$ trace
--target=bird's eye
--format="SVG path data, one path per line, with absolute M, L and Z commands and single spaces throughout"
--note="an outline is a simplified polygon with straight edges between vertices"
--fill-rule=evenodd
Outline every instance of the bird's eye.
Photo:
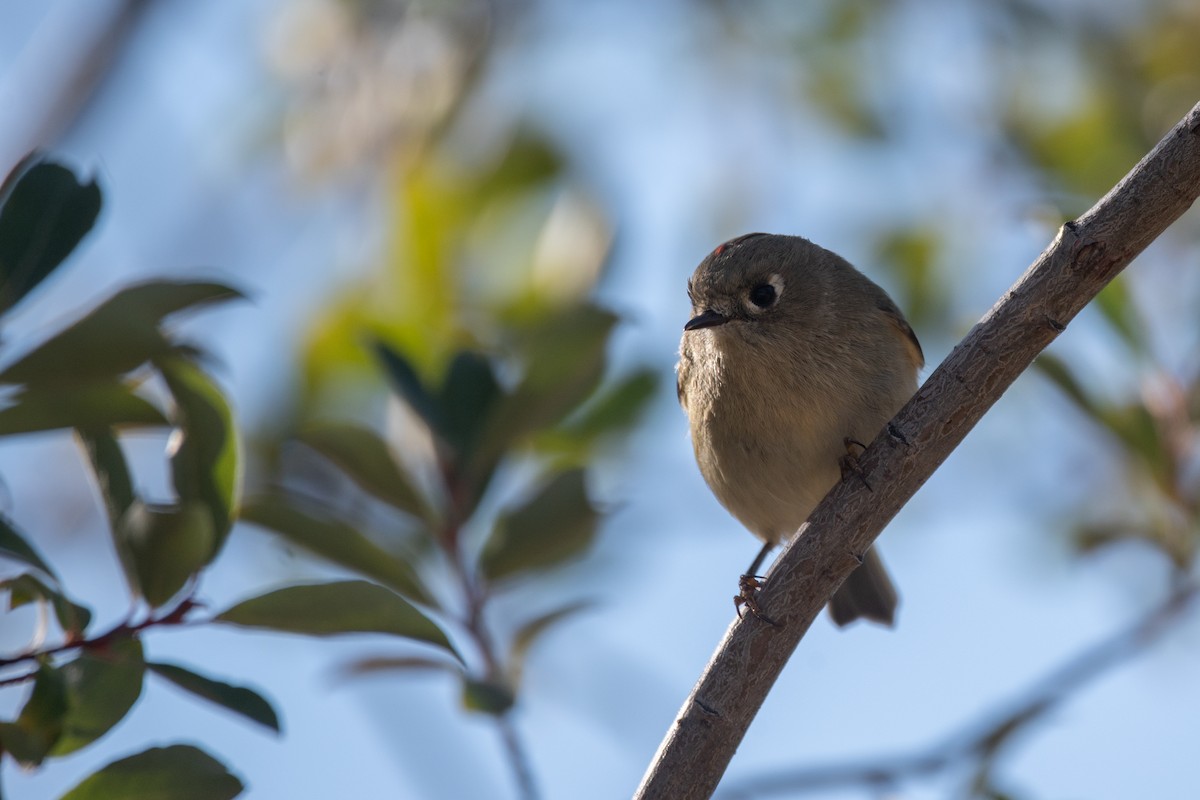
M 776 287 L 769 283 L 764 283 L 754 287 L 750 292 L 749 297 L 750 301 L 760 309 L 765 309 L 773 305 L 777 297 Z

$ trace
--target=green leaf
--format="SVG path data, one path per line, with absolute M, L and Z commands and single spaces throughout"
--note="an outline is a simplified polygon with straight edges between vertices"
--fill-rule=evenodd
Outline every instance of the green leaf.
M 176 403 L 179 424 L 171 460 L 173 486 L 183 504 L 196 503 L 208 508 L 213 547 L 208 560 L 216 556 L 228 535 L 241 484 L 241 460 L 232 412 L 221 391 L 207 374 L 190 361 L 179 357 L 156 362 Z
M 90 623 L 92 614 L 89 609 L 72 601 L 62 592 L 50 586 L 32 574 L 23 574 L 0 581 L 0 587 L 9 590 L 9 608 L 14 609 L 31 602 L 48 602 L 53 610 L 60 627 L 69 638 L 73 639 L 82 634 Z
M 488 359 L 481 354 L 469 351 L 459 351 L 451 362 L 436 401 L 439 408 L 442 427 L 438 432 L 442 438 L 463 461 L 469 459 L 475 450 L 486 427 L 496 402 L 503 393 Z
M 392 387 L 400 397 L 425 423 L 431 432 L 436 434 L 445 428 L 436 402 L 424 386 L 418 374 L 404 355 L 383 341 L 375 340 L 372 346 L 373 351 L 384 369 L 385 375 Z
M 62 800 L 111 800 L 115 798 L 136 798 L 140 800 L 230 800 L 242 792 L 243 784 L 222 764 L 200 749 L 187 745 L 173 745 L 165 748 L 152 748 L 137 754 L 111 763 L 91 775 L 63 796 Z
M 1049 353 L 1041 353 L 1034 362 L 1034 368 L 1053 383 L 1082 411 L 1095 422 L 1100 420 L 1101 412 L 1098 405 L 1078 381 L 1066 363 L 1057 357 Z
M 575 469 L 560 474 L 549 481 L 538 494 L 523 505 L 502 515 L 485 545 L 481 557 L 481 568 L 485 576 L 492 580 L 508 578 L 525 571 L 552 567 L 580 554 L 592 543 L 599 515 L 587 496 L 583 470 Z
M 458 662 L 440 660 L 422 657 L 401 657 L 381 656 L 358 659 L 349 663 L 341 672 L 346 675 L 355 676 L 381 672 L 416 671 L 446 672 L 461 676 L 463 672 L 463 665 Z
M 145 667 L 141 643 L 134 638 L 113 643 L 103 650 L 89 650 L 60 668 L 66 692 L 68 709 L 63 719 L 62 734 L 50 751 L 53 756 L 66 755 L 94 742 L 124 718 L 141 694 Z
M 1148 348 L 1144 330 L 1129 292 L 1127 282 L 1118 277 L 1104 287 L 1096 297 L 1096 306 L 1134 353 L 1145 353 Z
M 607 339 L 618 318 L 611 313 L 592 306 L 584 306 L 560 313 L 525 332 L 525 373 L 513 392 L 502 400 L 489 422 L 480 447 L 480 459 L 493 457 L 530 434 L 556 425 L 585 401 L 598 387 L 604 370 Z
M 497 682 L 480 680 L 464 679 L 462 689 L 462 699 L 465 708 L 494 716 L 499 716 L 510 710 L 515 702 L 515 695 L 511 688 Z
M 45 162 L 29 164 L 37 155 L 33 154 L 13 170 L 0 193 L 0 315 L 10 310 L 56 269 L 92 228 L 101 208 L 101 192 L 94 179 L 83 185 L 68 168 L 55 163 Z
M 390 505 L 419 519 L 434 523 L 435 516 L 390 452 L 386 444 L 374 431 L 361 426 L 344 423 L 323 423 L 303 431 L 298 438 L 339 467 L 362 489 Z
M 604 389 L 581 409 L 579 413 L 566 421 L 563 426 L 546 437 L 552 445 L 557 441 L 568 440 L 586 448 L 603 436 L 623 431 L 631 427 L 652 397 L 657 387 L 658 377 L 654 370 L 641 369 L 625 377 L 614 385 Z
M 202 504 L 190 503 L 179 506 L 152 506 L 137 500 L 122 519 L 118 534 L 132 561 L 140 593 L 152 607 L 161 607 L 179 592 L 191 577 L 211 561 L 214 554 L 214 540 L 209 509 Z
M 5 515 L 0 514 L 0 557 L 20 562 L 28 566 L 32 566 L 48 576 L 58 581 L 56 574 L 37 552 L 20 534 Z
M 32 692 L 15 722 L 0 722 L 0 750 L 5 751 L 25 767 L 35 767 L 42 763 L 61 734 L 64 720 L 68 708 L 65 684 L 62 674 L 51 666 L 44 664 L 38 670 Z
M 135 369 L 153 358 L 167 357 L 173 347 L 157 326 L 167 317 L 185 309 L 241 297 L 239 292 L 220 283 L 152 281 L 124 288 L 78 320 L 0 372 L 0 383 L 28 384 L 33 383 L 72 386 L 115 377 Z
M 411 567 L 396 555 L 386 551 L 345 522 L 316 516 L 304 511 L 286 497 L 275 494 L 264 494 L 248 499 L 241 508 L 240 519 L 274 531 L 288 540 L 325 559 L 358 572 L 383 584 L 418 602 L 431 603 L 431 597 Z
M 219 614 L 215 621 L 247 627 L 319 636 L 353 633 L 379 633 L 399 636 L 435 645 L 444 649 L 461 660 L 441 629 L 431 620 L 405 599 L 389 589 L 364 581 L 345 581 L 321 584 L 291 586 L 245 601 Z
M 278 733 L 280 729 L 279 721 L 276 713 L 268 701 L 258 693 L 248 688 L 235 686 L 205 677 L 181 666 L 163 663 L 146 663 L 150 670 L 184 690 L 245 717 Z
M 121 522 L 137 499 L 134 491 L 129 469 L 119 442 L 111 431 L 77 429 L 76 433 L 89 458 L 109 520 L 110 535 L 118 558 L 131 591 L 136 594 L 138 590 L 137 570 L 127 542 L 121 534 Z
M 119 442 L 110 430 L 77 430 L 76 434 L 87 453 L 96 477 L 110 523 L 114 528 L 136 500 L 128 466 Z
M 168 423 L 160 411 L 125 385 L 115 382 L 93 382 L 67 389 L 55 386 L 38 386 L 22 389 L 13 399 L 13 404 L 0 411 L 0 436 L 20 434 L 66 428 L 97 430 L 123 426 L 163 426 Z

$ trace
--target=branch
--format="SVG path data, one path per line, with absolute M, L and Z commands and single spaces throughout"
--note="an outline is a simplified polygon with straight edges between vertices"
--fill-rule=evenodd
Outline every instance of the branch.
M 1087 649 L 1037 683 L 1025 697 L 983 725 L 972 724 L 946 737 L 935 746 L 911 754 L 857 763 L 789 770 L 744 781 L 729 792 L 729 797 L 756 796 L 787 792 L 791 793 L 852 785 L 889 786 L 906 777 L 918 777 L 943 771 L 971 758 L 989 761 L 1019 732 L 1103 673 L 1142 653 L 1196 600 L 1200 587 L 1193 584 L 1179 587 L 1165 601 L 1129 628 Z
M 663 741 L 637 791 L 638 800 L 686 800 L 711 796 L 765 696 L 809 627 L 885 526 L 1013 382 L 1091 299 L 1200 196 L 1200 103 L 1121 181 L 1085 215 L 1064 225 L 1053 242 L 1014 285 L 954 349 L 861 457 L 862 478 L 844 481 L 833 488 L 775 562 L 757 598 L 765 616 L 779 624 L 770 626 L 753 615 L 734 621 Z
M 11 657 L 0 658 L 0 669 L 22 663 L 36 661 L 72 650 L 103 650 L 117 642 L 136 637 L 143 632 L 152 628 L 189 625 L 194 623 L 185 618 L 193 610 L 203 606 L 189 594 L 182 599 L 176 606 L 158 616 L 150 616 L 140 622 L 134 623 L 128 621 L 120 623 L 102 634 L 86 639 L 69 639 L 63 643 L 42 649 L 23 652 Z M 36 672 L 0 681 L 0 685 L 8 685 L 30 679 L 36 676 Z

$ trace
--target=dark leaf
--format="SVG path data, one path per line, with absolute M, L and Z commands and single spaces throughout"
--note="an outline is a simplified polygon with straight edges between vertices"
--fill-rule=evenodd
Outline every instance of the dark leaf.
M 44 663 L 38 670 L 32 692 L 15 722 L 0 722 L 0 750 L 5 751 L 25 767 L 33 767 L 41 764 L 61 734 L 64 718 L 68 710 L 65 683 L 61 672 Z
M 496 682 L 464 679 L 462 697 L 465 708 L 495 716 L 501 715 L 511 709 L 515 702 L 514 692 L 508 687 Z
M 18 532 L 7 517 L 0 513 L 0 557 L 20 562 L 28 566 L 32 566 L 57 581 L 57 577 L 53 571 L 37 552 Z
M 400 397 L 425 423 L 431 432 L 437 433 L 445 427 L 435 400 L 426 389 L 412 365 L 401 353 L 382 341 L 376 340 L 373 344 L 374 353 L 383 367 L 386 376 L 392 387 Z
M 389 589 L 364 581 L 345 581 L 321 584 L 291 586 L 245 601 L 219 614 L 216 621 L 247 627 L 268 629 L 283 632 L 322 636 L 350 633 L 377 633 L 394 635 L 429 643 L 443 648 L 461 660 L 441 629 L 431 620 L 405 599 Z
M 60 669 L 65 685 L 68 709 L 63 719 L 62 734 L 49 753 L 54 756 L 66 755 L 94 742 L 124 718 L 141 694 L 145 666 L 140 641 L 128 639 L 113 644 L 103 650 L 89 650 Z
M 341 672 L 346 675 L 353 676 L 382 672 L 421 671 L 448 672 L 457 675 L 462 675 L 463 669 L 461 663 L 421 657 L 388 657 L 384 656 L 359 659 L 348 664 Z
M 77 429 L 76 433 L 89 458 L 109 520 L 110 533 L 118 559 L 123 569 L 129 587 L 136 594 L 138 590 L 137 570 L 127 543 L 121 535 L 121 522 L 136 500 L 128 466 L 119 442 L 111 431 Z
M 164 748 L 154 748 L 111 763 L 91 775 L 66 794 L 60 800 L 112 800 L 116 798 L 136 798 L 140 800 L 229 800 L 240 794 L 243 788 L 241 781 L 230 773 L 225 766 L 200 749 L 187 745 L 174 745 Z
M 438 433 L 462 461 L 469 459 L 475 450 L 496 402 L 503 394 L 489 360 L 481 354 L 469 351 L 459 351 L 451 362 L 437 399 L 443 427 Z
M 612 313 L 590 306 L 584 306 L 563 313 L 541 323 L 526 333 L 525 358 L 526 371 L 514 391 L 503 399 L 490 419 L 480 447 L 480 459 L 486 461 L 532 433 L 558 424 L 588 398 L 598 387 L 603 373 L 608 336 L 617 319 Z
M 171 457 L 172 476 L 175 490 L 183 504 L 198 503 L 209 511 L 212 538 L 210 559 L 216 556 L 229 532 L 240 486 L 240 455 L 232 412 L 221 391 L 206 373 L 187 359 L 171 358 L 157 363 L 176 403 L 179 427 Z
M 586 444 L 602 436 L 623 431 L 632 426 L 653 395 L 658 383 L 657 372 L 647 369 L 643 369 L 626 376 L 614 385 L 603 390 L 583 407 L 578 415 L 571 418 L 563 425 L 561 432 L 571 438 Z
M 376 580 L 418 602 L 429 603 L 432 599 L 410 566 L 397 555 L 387 552 L 345 522 L 311 515 L 284 496 L 265 494 L 248 499 L 241 508 L 240 519 L 272 530 L 294 543 L 319 556 Z
M 435 518 L 428 505 L 391 454 L 386 444 L 374 431 L 358 425 L 339 423 L 324 423 L 305 430 L 298 438 L 342 469 L 357 485 L 377 498 L 419 519 L 433 523 Z
M 552 567 L 580 554 L 588 547 L 594 537 L 598 516 L 586 493 L 583 470 L 574 469 L 557 475 L 544 486 L 539 493 L 522 506 L 506 513 L 499 519 L 481 554 L 481 568 L 485 576 L 492 580 L 504 579 L 525 571 Z
M 70 170 L 58 164 L 46 162 L 29 164 L 26 158 L 5 181 L 0 199 L 0 314 L 6 313 L 55 270 L 92 228 L 102 205 L 101 192 L 95 180 L 81 184 Z
M 281 731 L 277 715 L 268 701 L 258 693 L 248 688 L 235 686 L 199 675 L 189 669 L 176 665 L 161 663 L 146 663 L 149 669 L 184 690 L 245 717 L 276 732 Z
M 180 591 L 190 578 L 210 561 L 215 550 L 210 511 L 200 503 L 190 503 L 179 506 L 153 506 L 137 501 L 120 522 L 119 535 L 132 560 L 140 592 L 150 605 L 157 607 L 164 605 Z
M 132 426 L 163 426 L 168 423 L 161 412 L 151 403 L 134 393 L 129 387 L 117 382 L 93 382 L 68 388 L 57 386 L 38 386 L 21 389 L 13 399 L 13 404 L 0 411 L 0 436 L 44 431 L 65 428 L 77 428 L 87 430 L 105 430 L 113 427 Z
M 31 574 L 23 574 L 0 582 L 0 587 L 8 590 L 10 595 L 9 606 L 11 610 L 31 602 L 48 602 L 54 610 L 55 616 L 62 630 L 70 638 L 75 638 L 84 632 L 91 621 L 91 613 L 87 608 L 72 601 L 64 594 Z
M 73 386 L 115 377 L 135 369 L 153 358 L 167 357 L 173 347 L 158 328 L 164 318 L 182 310 L 242 296 L 239 292 L 220 283 L 152 281 L 124 288 L 78 320 L 0 372 L 0 383 L 34 383 Z

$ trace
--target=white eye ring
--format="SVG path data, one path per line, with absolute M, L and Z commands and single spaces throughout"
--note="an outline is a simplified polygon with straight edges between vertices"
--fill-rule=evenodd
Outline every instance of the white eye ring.
M 767 282 L 758 284 L 749 291 L 742 302 L 751 314 L 759 314 L 777 304 L 784 291 L 784 283 L 780 274 L 773 274 L 768 277 Z

